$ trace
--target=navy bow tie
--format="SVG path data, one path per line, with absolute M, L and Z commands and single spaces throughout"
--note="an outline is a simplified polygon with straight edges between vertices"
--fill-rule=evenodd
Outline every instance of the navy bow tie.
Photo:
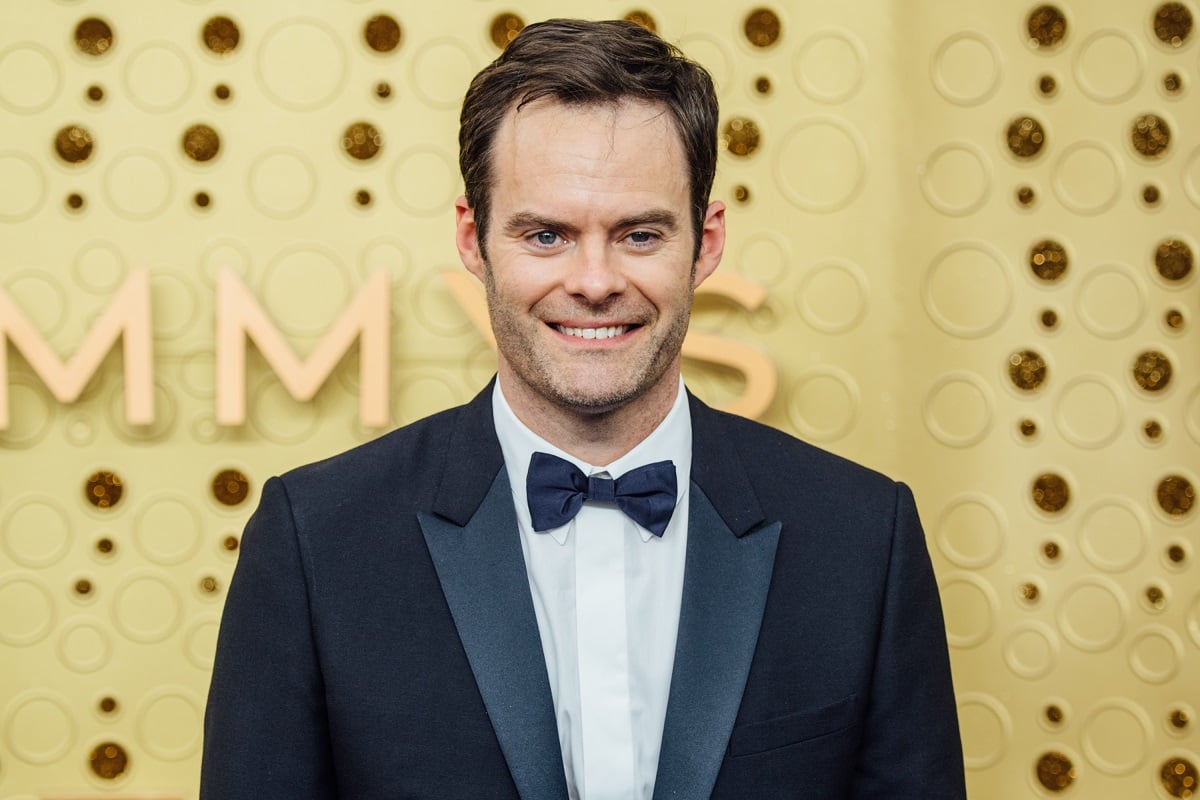
M 661 537 L 666 529 L 674 509 L 677 493 L 676 472 L 672 461 L 656 462 L 630 471 L 616 479 L 586 476 L 571 462 L 547 453 L 536 452 L 532 455 L 527 476 L 527 497 L 534 531 L 544 531 L 560 527 L 574 518 L 585 500 L 612 503 L 641 526 Z

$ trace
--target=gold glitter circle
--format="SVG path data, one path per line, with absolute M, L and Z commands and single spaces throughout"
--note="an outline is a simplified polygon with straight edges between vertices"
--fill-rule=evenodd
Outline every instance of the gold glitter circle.
M 106 537 L 98 539 L 95 546 L 98 553 L 102 555 L 109 555 L 113 553 L 115 549 L 115 544 L 112 539 Z
M 60 158 L 67 163 L 76 164 L 84 162 L 92 155 L 94 148 L 94 141 L 90 132 L 80 125 L 70 125 L 60 129 L 56 135 L 54 145 L 55 151 Z
M 1041 324 L 1048 329 L 1052 329 L 1058 325 L 1058 317 L 1056 312 L 1047 308 L 1041 313 L 1040 318 Z
M 490 38 L 497 48 L 504 49 L 510 43 L 525 26 L 523 19 L 515 13 L 505 12 L 494 17 L 490 26 Z
M 1044 382 L 1047 376 L 1047 366 L 1043 358 L 1037 352 L 1030 350 L 1021 350 L 1010 355 L 1008 372 L 1011 380 L 1016 387 L 1024 391 L 1032 391 L 1038 389 Z
M 1050 751 L 1040 755 L 1035 768 L 1037 780 L 1044 788 L 1055 793 L 1064 791 L 1070 787 L 1075 779 L 1076 775 L 1074 766 L 1068 757 L 1060 752 Z
M 766 76 L 760 76 L 755 81 L 755 91 L 762 95 L 769 95 L 773 88 L 770 78 Z
M 1062 11 L 1053 5 L 1042 5 L 1031 11 L 1026 21 L 1026 28 L 1029 35 L 1029 45 L 1034 48 L 1053 48 L 1058 46 L 1066 36 L 1067 28 L 1067 21 Z
M 1182 90 L 1183 84 L 1182 77 L 1176 72 L 1170 72 L 1163 77 L 1163 87 L 1166 92 L 1170 94 L 1175 94 Z
M 79 22 L 75 29 L 75 45 L 80 52 L 93 56 L 102 56 L 114 46 L 114 33 L 109 23 L 100 18 L 90 17 Z
M 1042 240 L 1033 245 L 1029 253 L 1029 266 L 1035 276 L 1041 280 L 1051 282 L 1061 279 L 1069 266 L 1069 259 L 1066 251 L 1062 244 L 1053 240 Z
M 1037 432 L 1037 424 L 1032 420 L 1028 419 L 1024 419 L 1019 422 L 1018 428 L 1021 434 L 1026 437 L 1033 437 Z
M 94 84 L 88 87 L 86 94 L 88 100 L 95 102 L 99 102 L 103 100 L 104 96 L 104 91 L 102 87 Z
M 196 206 L 200 208 L 208 208 L 211 203 L 211 196 L 206 192 L 201 191 L 194 194 L 193 201 Z
M 1131 141 L 1135 150 L 1141 155 L 1147 158 L 1160 158 L 1166 153 L 1171 139 L 1171 132 L 1165 120 L 1152 113 L 1139 116 L 1135 121 L 1131 129 Z
M 1044 713 L 1047 720 L 1051 723 L 1056 725 L 1062 722 L 1065 715 L 1061 708 L 1057 705 L 1051 704 L 1045 708 Z
M 232 53 L 237 47 L 240 41 L 240 33 L 238 25 L 230 18 L 222 16 L 216 16 L 208 20 L 203 27 L 201 38 L 206 48 L 213 53 L 220 55 L 226 55 Z
M 355 194 L 355 202 L 360 206 L 369 206 L 372 202 L 372 197 L 369 191 L 364 189 L 360 189 Z
M 1159 6 L 1155 12 L 1153 19 L 1153 27 L 1155 34 L 1160 41 L 1172 47 L 1181 47 L 1189 37 L 1193 26 L 1193 20 L 1191 12 L 1182 2 L 1168 2 Z
M 1153 607 L 1157 609 L 1163 608 L 1165 604 L 1165 594 L 1160 587 L 1151 585 L 1145 591 L 1145 596 L 1148 603 Z
M 201 579 L 199 586 L 202 592 L 208 594 L 212 594 L 217 592 L 219 587 L 218 581 L 213 576 L 206 576 Z
M 78 579 L 74 585 L 74 591 L 78 594 L 82 596 L 88 595 L 92 592 L 93 586 L 90 580 L 86 579 Z
M 380 53 L 390 52 L 397 48 L 402 38 L 402 32 L 399 24 L 392 16 L 381 14 L 370 18 L 364 27 L 363 36 L 368 46 L 373 50 Z
M 1190 513 L 1195 503 L 1195 490 L 1191 483 L 1186 478 L 1176 475 L 1170 475 L 1161 480 L 1156 491 L 1156 497 L 1160 507 L 1169 515 L 1173 517 L 1183 517 Z
M 214 498 L 220 503 L 227 506 L 235 506 L 244 502 L 249 497 L 249 482 L 247 478 L 241 471 L 234 469 L 225 469 L 216 474 L 213 478 L 211 488 Z
M 736 202 L 744 204 L 750 201 L 751 193 L 747 186 L 740 184 L 734 187 L 733 195 Z
M 1038 86 L 1040 93 L 1045 96 L 1053 96 L 1057 91 L 1057 81 L 1052 75 L 1044 75 L 1039 78 Z
M 655 20 L 652 15 L 641 9 L 633 10 L 624 15 L 624 20 L 633 22 L 652 32 L 657 32 L 657 25 Z
M 1146 437 L 1151 440 L 1157 440 L 1162 437 L 1163 429 L 1161 423 L 1155 420 L 1150 420 L 1145 423 L 1143 427 L 1143 431 Z
M 1156 185 L 1148 184 L 1142 189 L 1142 201 L 1148 205 L 1156 205 L 1159 201 L 1161 197 L 1160 189 Z
M 391 85 L 385 81 L 381 81 L 375 85 L 375 95 L 381 99 L 385 99 L 391 96 L 392 92 Z
M 240 541 L 238 537 L 234 535 L 228 535 L 223 540 L 222 545 L 225 550 L 229 552 L 235 552 L 239 549 Z
M 736 156 L 744 157 L 752 155 L 760 145 L 760 135 L 758 127 L 753 121 L 742 117 L 734 117 L 726 123 L 719 138 L 719 143 L 721 147 Z
M 114 507 L 120 502 L 123 496 L 123 484 L 121 478 L 115 473 L 108 471 L 99 471 L 88 477 L 85 483 L 85 496 L 89 503 L 98 508 L 105 509 Z
M 182 140 L 182 148 L 186 156 L 190 159 L 197 162 L 206 162 L 216 157 L 220 149 L 220 138 L 216 131 L 210 126 L 203 124 L 198 124 L 190 127 L 185 131 Z
M 218 100 L 225 101 L 229 100 L 231 96 L 231 91 L 230 87 L 224 84 L 218 84 L 213 91 L 215 96 Z
M 1060 547 L 1056 542 L 1048 541 L 1043 546 L 1042 550 L 1045 558 L 1051 561 L 1055 561 L 1060 557 L 1061 551 Z
M 1181 281 L 1190 274 L 1193 264 L 1193 253 L 1188 244 L 1180 240 L 1174 239 L 1168 239 L 1159 243 L 1155 255 L 1155 265 L 1157 270 L 1162 277 L 1171 281 Z
M 1028 602 L 1033 602 L 1037 600 L 1040 594 L 1039 586 L 1031 582 L 1026 582 L 1021 585 L 1019 592 L 1021 598 Z
M 1168 547 L 1167 552 L 1168 559 L 1175 564 L 1182 564 L 1186 559 L 1186 552 L 1182 546 L 1177 544 L 1173 544 Z
M 1167 326 L 1173 330 L 1179 330 L 1183 328 L 1184 324 L 1184 317 L 1181 311 L 1177 309 L 1169 309 L 1164 316 L 1164 320 Z
M 1029 159 L 1035 157 L 1042 149 L 1045 143 L 1045 131 L 1040 122 L 1030 116 L 1022 116 L 1011 121 L 1007 129 L 1006 140 L 1007 146 L 1014 156 L 1023 159 Z
M 1068 504 L 1070 500 L 1070 489 L 1065 479 L 1056 473 L 1044 473 L 1036 478 L 1032 486 L 1032 496 L 1035 503 L 1040 509 L 1049 513 L 1056 513 L 1062 511 Z
M 1182 730 L 1188 727 L 1190 720 L 1188 713 L 1182 709 L 1173 709 L 1170 713 L 1168 719 L 1174 729 Z
M 1036 194 L 1032 187 L 1026 186 L 1021 186 L 1017 188 L 1016 196 L 1017 202 L 1023 206 L 1029 206 L 1033 204 L 1036 198 Z
M 1139 388 L 1149 392 L 1156 392 L 1164 390 L 1170 382 L 1172 375 L 1172 367 L 1170 362 L 1164 354 L 1158 351 L 1151 350 L 1140 353 L 1135 360 L 1132 370 L 1134 379 Z
M 774 11 L 764 8 L 759 8 L 750 12 L 747 16 L 744 23 L 744 34 L 751 45 L 761 48 L 771 47 L 779 40 L 781 33 L 781 23 L 779 17 Z
M 111 742 L 106 742 L 96 746 L 89 755 L 89 765 L 93 773 L 102 779 L 111 780 L 118 778 L 127 770 L 129 763 L 129 757 L 121 745 Z
M 85 200 L 83 196 L 78 193 L 72 193 L 66 198 L 66 203 L 69 208 L 76 211 L 81 209 L 85 204 Z
M 368 160 L 375 157 L 379 152 L 383 143 L 382 135 L 374 126 L 367 122 L 359 121 L 348 126 L 343 134 L 342 141 L 342 149 L 351 157 L 358 160 Z
M 108 714 L 113 713 L 117 708 L 118 704 L 115 698 L 107 696 L 100 700 L 98 705 L 101 712 Z
M 1197 782 L 1199 778 L 1196 766 L 1184 758 L 1177 757 L 1169 759 L 1163 763 L 1160 772 L 1161 785 L 1172 798 L 1191 798 L 1195 796 L 1198 788 Z

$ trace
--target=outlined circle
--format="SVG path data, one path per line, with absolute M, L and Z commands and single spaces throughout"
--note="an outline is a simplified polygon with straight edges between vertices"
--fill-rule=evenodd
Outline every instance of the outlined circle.
M 859 419 L 861 408 L 861 398 L 857 384 L 850 374 L 839 368 L 826 366 L 807 370 L 794 381 L 789 392 L 788 407 L 788 416 L 792 423 L 802 435 L 813 441 L 828 442 L 838 439 L 850 432 Z
M 397 157 L 390 170 L 390 185 L 395 202 L 403 209 L 416 216 L 427 217 L 444 214 L 445 209 L 451 206 L 458 191 L 459 181 L 457 169 L 444 152 L 431 147 L 420 146 L 408 149 Z
M 20 42 L 0 52 L 0 105 L 14 113 L 33 114 L 49 108 L 58 97 L 62 84 L 62 75 L 53 52 L 33 42 Z
M 947 216 L 961 217 L 969 215 L 981 209 L 991 195 L 993 171 L 991 161 L 983 150 L 970 141 L 955 141 L 943 144 L 934 150 L 919 169 L 919 183 L 923 194 L 931 206 Z
M 273 375 L 265 375 L 249 394 L 249 422 L 261 436 L 278 444 L 297 444 L 310 438 L 317 429 L 321 417 L 319 409 L 320 392 L 312 400 L 305 402 L 297 401 Z
M 4 288 L 11 299 L 34 327 L 44 338 L 51 339 L 61 331 L 69 316 L 67 294 L 52 272 L 26 269 L 7 276 L 4 282 Z
M 1124 163 L 1107 143 L 1097 140 L 1081 140 L 1071 144 L 1064 149 L 1051 167 L 1051 182 L 1055 196 L 1064 207 L 1078 214 L 1091 216 L 1102 213 L 1112 207 L 1120 196 L 1124 184 L 1125 172 Z
M 773 161 L 775 182 L 784 195 L 793 205 L 803 210 L 815 213 L 828 213 L 846 208 L 857 197 L 865 184 L 868 166 L 866 145 L 859 132 L 841 118 L 829 115 L 813 115 L 799 122 L 781 136 Z
M 1142 628 L 1129 644 L 1128 658 L 1131 669 L 1142 681 L 1154 685 L 1164 684 L 1176 677 L 1185 658 L 1183 642 L 1175 631 L 1159 624 Z
M 856 327 L 866 315 L 869 295 L 868 281 L 864 272 L 856 263 L 843 259 L 831 259 L 816 265 L 802 277 L 798 290 L 798 309 L 803 319 L 816 330 L 828 333 L 844 333 Z
M 832 104 L 843 102 L 853 96 L 861 87 L 866 70 L 867 52 L 860 39 L 849 31 L 838 29 L 830 29 L 812 34 L 800 45 L 793 59 L 793 74 L 798 85 L 806 95 L 817 102 Z M 824 78 L 828 85 L 821 85 Z M 829 76 L 835 79 L 830 83 Z
M 158 113 L 168 112 L 177 109 L 187 100 L 194 82 L 194 77 L 190 63 L 186 55 L 170 41 L 159 40 L 146 43 L 133 53 L 127 60 L 123 74 L 123 81 L 130 100 L 143 111 Z
M 703 65 L 709 72 L 716 86 L 729 86 L 733 80 L 734 70 L 733 66 L 737 60 L 723 39 L 703 33 L 691 32 L 679 38 L 679 46 L 687 53 L 689 58 Z
M 176 631 L 183 616 L 183 609 L 180 595 L 168 579 L 158 572 L 143 570 L 128 575 L 114 592 L 111 607 L 114 626 L 123 635 L 132 641 L 145 644 L 153 644 L 164 640 Z
M 1005 642 L 1003 651 L 1005 662 L 1013 673 L 1027 680 L 1035 680 L 1049 675 L 1058 664 L 1061 645 L 1057 633 L 1048 625 L 1039 621 L 1026 621 L 1015 626 Z
M 1078 580 L 1062 593 L 1057 611 L 1058 628 L 1068 642 L 1084 652 L 1101 652 L 1114 646 L 1125 632 L 1129 613 L 1128 601 L 1121 589 L 1109 579 L 1097 576 Z
M 440 37 L 425 42 L 413 55 L 411 68 L 412 76 L 411 87 L 415 96 L 430 107 L 443 110 L 457 109 L 461 105 L 464 89 L 478 70 L 475 53 L 459 40 L 451 37 Z
M 1125 32 L 1114 28 L 1105 28 L 1093 33 L 1083 41 L 1074 56 L 1072 66 L 1074 77 L 1082 92 L 1092 100 L 1103 103 L 1114 104 L 1130 98 L 1136 93 L 1144 78 L 1145 56 L 1137 41 Z M 1100 85 L 1107 81 L 1111 83 L 1107 87 Z
M 111 428 L 124 441 L 135 443 L 158 442 L 165 440 L 173 429 L 176 421 L 177 407 L 176 401 L 165 384 L 156 380 L 153 387 L 154 397 L 155 420 L 149 425 L 133 425 L 128 422 L 126 416 L 125 389 L 123 384 L 118 384 L 111 393 L 107 405 L 107 414 Z
M 178 761 L 193 755 L 200 747 L 203 724 L 202 703 L 193 693 L 180 687 L 163 687 L 148 694 L 139 705 L 135 713 L 134 727 L 137 739 L 142 748 L 153 757 L 166 761 Z
M 151 275 L 150 280 L 154 301 L 155 322 L 153 334 L 156 341 L 180 340 L 185 338 L 199 318 L 199 307 L 195 300 L 199 293 L 191 284 L 185 272 L 174 273 L 166 272 L 159 272 Z
M 23 153 L 16 151 L 0 151 L 0 184 L 6 188 L 0 194 L 0 222 L 19 222 L 29 219 L 37 213 L 44 203 L 47 193 L 46 178 L 39 164 L 34 160 Z
M 1129 700 L 1122 698 L 1111 698 L 1098 703 L 1087 715 L 1081 724 L 1081 743 L 1083 752 L 1088 761 L 1100 771 L 1110 775 L 1127 775 L 1142 767 L 1149 757 L 1149 747 L 1154 735 L 1150 719 L 1141 707 Z M 1110 747 L 1117 740 L 1121 740 L 1117 748 Z
M 988 242 L 959 242 L 946 247 L 931 262 L 922 279 L 921 292 L 925 308 L 932 321 L 945 332 L 960 338 L 979 338 L 995 331 L 1011 314 L 1014 290 L 1011 272 L 1002 253 Z
M 765 231 L 749 236 L 737 251 L 736 261 L 739 271 L 768 287 L 778 286 L 788 275 L 793 261 L 793 249 L 791 241 L 772 231 Z
M 198 619 L 194 619 L 185 636 L 183 651 L 186 658 L 194 667 L 209 673 L 213 667 L 216 643 L 219 630 L 219 616 L 210 615 Z
M 165 491 L 149 496 L 140 506 L 133 516 L 133 540 L 140 553 L 151 562 L 162 565 L 171 565 L 181 563 L 192 557 L 199 549 L 203 536 L 203 524 L 201 515 L 183 492 Z
M 945 615 L 947 638 L 949 645 L 956 648 L 967 649 L 980 645 L 989 638 L 995 627 L 995 621 L 999 611 L 999 603 L 993 587 L 979 575 L 963 572 L 954 572 L 943 577 L 938 583 Z
M 112 651 L 111 637 L 105 628 L 90 620 L 79 620 L 65 626 L 58 637 L 57 651 L 60 661 L 74 672 L 82 674 L 92 674 L 105 666 L 110 662 Z
M 1007 709 L 992 696 L 979 692 L 963 692 L 957 699 L 958 716 L 963 733 L 964 750 L 963 759 L 967 769 L 985 769 L 999 762 L 1007 752 L 1011 742 L 1013 726 L 1011 717 Z M 982 745 L 982 752 L 974 751 Z
M 60 694 L 44 690 L 31 690 L 15 697 L 6 710 L 4 721 L 4 738 L 11 753 L 25 763 L 36 765 L 50 764 L 62 758 L 69 752 L 75 741 L 77 733 L 75 722 L 67 702 Z
M 34 378 L 21 375 L 9 375 L 9 408 L 10 422 L 7 430 L 0 430 L 0 446 L 13 449 L 27 449 L 41 442 L 47 434 L 60 406 L 50 395 L 44 384 Z
M 1180 173 L 1185 194 L 1193 205 L 1200 209 L 1200 147 L 1197 147 L 1191 154 Z
M 1198 444 L 1200 444 L 1200 386 L 1198 386 L 1191 393 L 1185 406 L 1184 415 L 1185 427 L 1192 439 Z
M 291 334 L 305 336 L 319 336 L 327 331 L 342 314 L 351 298 L 350 279 L 347 268 L 336 251 L 319 244 L 294 244 L 286 247 L 271 258 L 258 281 L 260 297 L 269 298 L 264 304 L 279 327 Z
M 278 219 L 291 219 L 300 215 L 313 204 L 318 183 L 317 172 L 306 154 L 293 148 L 285 147 L 276 147 L 264 151 L 255 158 L 247 173 L 247 190 L 250 201 L 261 214 Z
M 0 617 L 0 642 L 17 647 L 33 645 L 45 638 L 54 628 L 56 613 L 53 596 L 49 590 L 32 576 L 18 573 L 0 580 L 0 607 L 6 610 Z
M 114 243 L 103 240 L 92 240 L 81 246 L 76 253 L 72 263 L 72 275 L 78 285 L 95 294 L 110 294 L 125 281 L 128 270 L 126 260 L 119 247 Z
M 930 65 L 931 78 L 935 88 L 946 100 L 961 106 L 978 105 L 992 97 L 1001 83 L 1003 67 L 1000 49 L 992 40 L 977 32 L 968 31 L 955 34 L 946 39 L 935 52 Z M 977 81 L 973 85 L 953 84 L 965 78 Z
M 171 202 L 174 192 L 174 184 L 170 168 L 156 152 L 142 149 L 126 150 L 113 159 L 104 174 L 103 185 L 104 196 L 114 211 L 120 216 L 133 221 L 149 220 L 163 213 Z
M 256 73 L 264 94 L 280 106 L 290 110 L 303 111 L 316 109 L 326 105 L 338 95 L 345 83 L 347 63 L 345 50 L 336 31 L 322 21 L 311 18 L 296 18 L 280 23 L 265 33 L 257 50 Z M 322 64 L 322 70 L 313 70 L 312 64 Z
M 426 370 L 407 374 L 404 384 L 395 390 L 392 410 L 393 418 L 402 424 L 417 420 L 461 402 L 461 389 L 457 387 L 447 374 L 436 374 Z
M 1008 521 L 1002 507 L 994 498 L 979 492 L 969 492 L 953 499 L 940 514 L 936 527 L 936 540 L 940 550 L 947 559 L 958 566 L 969 569 L 978 569 L 994 563 L 1004 551 L 1008 528 Z
M 1123 427 L 1125 412 L 1125 397 L 1119 386 L 1108 376 L 1096 374 L 1074 377 L 1064 385 L 1054 400 L 1054 419 L 1059 431 L 1069 443 L 1085 449 L 1096 449 L 1106 446 L 1116 439 Z
M 979 375 L 959 370 L 941 376 L 934 384 L 926 396 L 922 406 L 922 413 L 927 430 L 940 442 L 952 447 L 963 448 L 972 446 L 985 438 L 992 428 L 995 417 L 995 399 L 991 388 Z
M 250 274 L 253 258 L 247 244 L 241 240 L 229 237 L 211 240 L 197 258 L 197 264 L 204 283 L 214 287 L 218 281 L 218 274 L 227 269 L 238 276 L 245 282 Z
M 29 568 L 44 568 L 59 562 L 68 552 L 73 542 L 73 534 L 67 514 L 51 495 L 39 493 L 25 496 L 11 505 L 0 523 L 0 538 L 4 553 L 16 563 Z
M 1078 538 L 1080 551 L 1093 566 L 1104 571 L 1116 573 L 1126 571 L 1136 566 L 1144 557 L 1149 544 L 1151 524 L 1144 510 L 1127 498 L 1114 496 L 1099 501 L 1090 506 L 1080 517 Z
M 1145 319 L 1147 302 L 1147 290 L 1142 280 L 1132 270 L 1118 264 L 1104 264 L 1090 269 L 1077 286 L 1075 297 L 1076 312 L 1081 322 L 1088 331 L 1097 336 L 1108 339 L 1121 339 L 1132 333 Z M 1124 308 L 1124 313 L 1119 317 L 1112 313 L 1115 308 L 1119 312 Z
M 470 320 L 454 299 L 438 269 L 429 269 L 421 272 L 412 288 L 410 309 L 413 319 L 420 323 L 424 329 L 440 337 L 459 336 L 474 330 Z

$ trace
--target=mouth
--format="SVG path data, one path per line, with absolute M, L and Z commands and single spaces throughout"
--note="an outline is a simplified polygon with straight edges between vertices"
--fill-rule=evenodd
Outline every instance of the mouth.
M 561 334 L 579 339 L 611 339 L 626 333 L 637 326 L 631 325 L 624 325 L 593 327 L 571 327 L 552 323 L 551 327 Z

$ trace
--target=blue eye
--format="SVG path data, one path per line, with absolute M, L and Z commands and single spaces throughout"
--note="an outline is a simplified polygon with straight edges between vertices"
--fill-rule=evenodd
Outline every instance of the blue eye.
M 538 244 L 545 246 L 552 246 L 558 242 L 558 235 L 551 231 L 539 231 L 534 237 Z
M 649 243 L 654 235 L 646 231 L 637 231 L 630 234 L 630 239 L 637 244 L 642 244 Z

